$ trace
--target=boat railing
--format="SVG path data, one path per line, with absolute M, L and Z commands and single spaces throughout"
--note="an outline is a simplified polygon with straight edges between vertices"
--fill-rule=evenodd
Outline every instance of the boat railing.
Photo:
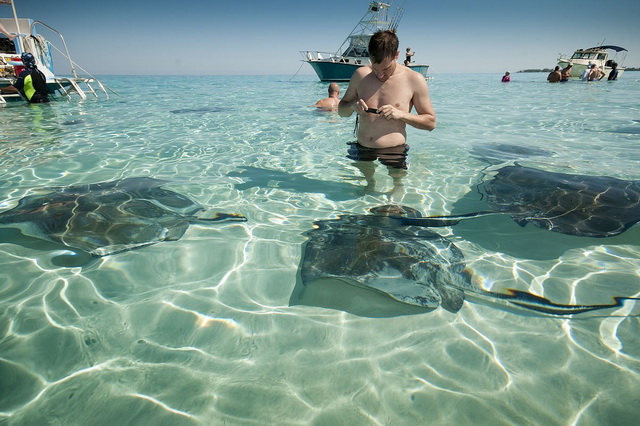
M 62 53 L 59 49 L 56 48 L 69 62 L 70 69 L 75 78 L 78 78 L 77 74 L 75 70 L 73 61 L 72 60 L 67 46 L 64 38 L 61 33 L 52 27 L 38 20 L 32 22 L 30 29 L 30 34 L 36 34 L 34 27 L 39 24 L 45 27 L 54 33 L 57 34 L 62 42 L 64 49 L 66 53 Z M 52 46 L 55 47 L 51 42 L 48 43 Z
M 314 62 L 319 61 L 337 63 L 354 64 L 359 65 L 364 64 L 368 64 L 368 58 L 362 57 L 350 57 L 333 53 L 328 52 L 312 51 L 300 51 L 303 57 L 303 61 L 308 62 Z M 363 63 L 363 59 L 365 60 Z
M 304 59 L 308 61 L 325 61 L 338 62 L 340 58 L 334 53 L 329 52 L 313 51 L 300 51 Z
M 4 93 L 0 93 L 0 106 L 5 104 L 7 103 L 7 99 L 15 99 L 22 98 L 22 96 L 18 93 L 9 93 L 11 94 Z
M 98 97 L 97 91 L 102 92 L 108 100 L 109 96 L 107 89 L 114 93 L 113 91 L 72 60 L 64 38 L 62 34 L 54 28 L 41 21 L 36 20 L 31 23 L 30 30 L 30 34 L 37 34 L 34 29 L 36 25 L 41 25 L 49 30 L 60 38 L 64 50 L 62 50 L 48 40 L 39 35 L 30 37 L 36 41 L 47 44 L 51 48 L 52 48 L 68 61 L 71 73 L 74 77 L 62 77 L 54 76 L 54 80 L 58 86 L 58 91 L 64 96 L 70 98 L 73 93 L 78 94 L 82 99 L 86 99 L 86 92 L 91 93 L 94 97 Z M 51 62 L 50 50 L 41 48 L 40 58 L 48 68 L 51 68 L 51 64 L 46 64 L 47 61 Z M 85 76 L 78 75 L 77 69 L 81 69 Z M 98 86 L 93 88 L 92 83 Z

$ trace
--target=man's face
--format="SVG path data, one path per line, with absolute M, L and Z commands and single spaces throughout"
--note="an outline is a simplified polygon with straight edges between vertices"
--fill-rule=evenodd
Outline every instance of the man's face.
M 386 59 L 379 63 L 372 63 L 371 66 L 374 74 L 379 81 L 383 82 L 389 79 L 389 78 L 394 72 L 398 63 L 396 61 L 399 53 L 396 53 L 395 57 Z

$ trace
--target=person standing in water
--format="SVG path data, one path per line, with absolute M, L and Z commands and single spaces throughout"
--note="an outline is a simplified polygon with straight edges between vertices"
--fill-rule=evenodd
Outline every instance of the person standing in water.
M 618 73 L 617 66 L 618 64 L 615 62 L 614 61 L 611 65 L 611 70 L 608 77 L 608 81 L 613 81 L 617 80 Z
M 561 70 L 561 82 L 565 82 L 569 80 L 569 79 L 572 75 L 572 68 L 573 66 L 570 62 L 566 67 Z
M 340 87 L 338 83 L 333 82 L 328 85 L 328 97 L 320 100 L 316 102 L 315 107 L 325 110 L 330 111 L 337 111 L 340 98 L 339 99 L 340 92 Z
M 12 85 L 0 88 L 0 92 L 5 93 L 19 93 L 31 103 L 45 103 L 49 102 L 48 95 L 48 89 L 46 83 L 46 78 L 42 72 L 37 69 L 35 57 L 31 53 L 23 52 L 21 58 L 25 68 L 19 75 L 16 82 Z
M 547 81 L 553 83 L 561 81 L 562 78 L 559 66 L 555 66 L 554 70 L 548 74 Z
M 344 96 L 339 104 L 338 112 L 341 117 L 349 117 L 356 112 L 356 141 L 350 144 L 347 157 L 357 162 L 353 164 L 362 171 L 370 188 L 376 184 L 373 178 L 373 161 L 377 159 L 387 167 L 396 187 L 402 186 L 400 180 L 407 172 L 407 154 L 409 147 L 406 143 L 406 125 L 431 132 L 436 126 L 436 113 L 431 102 L 425 78 L 419 73 L 397 63 L 399 55 L 399 41 L 394 31 L 378 31 L 371 37 L 368 48 L 372 65 L 360 67 L 354 72 Z

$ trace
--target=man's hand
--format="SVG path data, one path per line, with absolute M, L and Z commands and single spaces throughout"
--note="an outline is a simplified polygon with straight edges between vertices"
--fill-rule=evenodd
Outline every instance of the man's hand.
M 367 113 L 368 106 L 363 99 L 359 99 L 356 103 L 354 109 L 357 114 L 361 115 Z
M 392 105 L 388 104 L 378 108 L 378 110 L 383 117 L 388 120 L 400 120 L 407 115 L 407 113 L 396 108 Z

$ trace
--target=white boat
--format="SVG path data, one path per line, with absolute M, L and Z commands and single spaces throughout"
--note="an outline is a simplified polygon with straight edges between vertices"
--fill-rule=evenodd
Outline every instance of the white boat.
M 572 63 L 572 77 L 580 77 L 584 71 L 590 64 L 594 64 L 606 74 L 602 79 L 607 79 L 614 63 L 616 64 L 618 72 L 618 78 L 621 77 L 625 69 L 623 66 L 618 65 L 617 54 L 623 51 L 622 58 L 619 63 L 623 64 L 626 57 L 627 49 L 618 46 L 607 45 L 603 45 L 584 49 L 577 49 L 570 58 L 560 54 L 558 61 L 558 65 L 562 69 Z M 615 51 L 614 57 L 610 59 L 609 51 Z
M 24 67 L 21 60 L 21 53 L 26 52 L 32 53 L 36 60 L 37 67 L 45 76 L 48 89 L 51 94 L 70 98 L 74 96 L 84 99 L 90 94 L 95 97 L 100 93 L 108 98 L 107 87 L 72 60 L 63 37 L 61 33 L 43 22 L 26 18 L 19 18 L 16 12 L 15 2 L 10 0 L 2 0 L 0 3 L 12 5 L 13 18 L 0 18 L 0 24 L 10 33 L 18 35 L 13 41 L 0 33 L 0 87 L 5 87 L 13 84 Z M 52 54 L 55 50 L 68 60 L 72 76 L 66 77 L 56 75 L 54 71 Z M 62 49 L 53 44 L 35 31 L 41 28 L 46 28 L 48 32 L 57 35 Z M 21 95 L 0 93 L 0 104 L 5 104 L 8 100 L 21 99 Z M 78 69 L 83 73 L 79 74 Z
M 355 70 L 359 67 L 371 64 L 368 51 L 369 40 L 374 33 L 381 30 L 396 30 L 403 13 L 403 8 L 397 8 L 394 14 L 389 18 L 389 12 L 392 1 L 387 2 L 371 1 L 365 14 L 340 47 L 334 53 L 317 51 L 301 51 L 303 61 L 311 65 L 321 81 L 349 81 Z M 429 65 L 411 63 L 408 67 L 420 73 L 426 78 Z

